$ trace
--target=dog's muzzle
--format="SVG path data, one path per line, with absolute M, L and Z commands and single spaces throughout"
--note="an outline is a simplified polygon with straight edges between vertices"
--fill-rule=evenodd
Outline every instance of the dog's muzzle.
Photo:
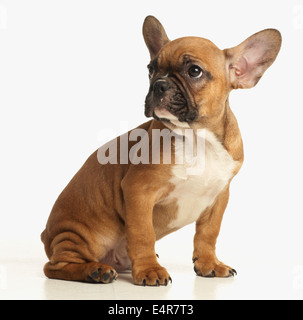
M 192 106 L 191 102 L 185 89 L 182 84 L 179 80 L 172 77 L 161 77 L 156 79 L 151 83 L 149 91 L 145 101 L 145 114 L 148 118 L 152 116 L 158 120 L 169 121 L 168 119 L 163 118 L 159 119 L 155 114 L 154 109 L 158 107 L 159 108 L 165 109 L 170 113 L 176 117 L 177 117 L 180 122 L 185 122 L 189 123 L 195 120 L 198 113 L 196 108 Z

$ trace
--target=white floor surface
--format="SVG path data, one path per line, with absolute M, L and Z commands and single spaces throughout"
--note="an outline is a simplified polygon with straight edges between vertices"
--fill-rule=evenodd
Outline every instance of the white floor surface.
M 166 287 L 142 287 L 133 285 L 130 273 L 121 273 L 114 283 L 105 285 L 101 284 L 90 284 L 47 279 L 41 271 L 46 260 L 42 246 L 39 242 L 35 243 L 9 243 L 2 241 L 0 245 L 0 300 L 23 299 L 33 299 L 46 300 L 59 299 L 89 299 L 106 300 L 110 299 L 119 300 L 137 299 L 141 300 L 148 299 L 172 300 L 179 299 L 185 300 L 192 299 L 303 299 L 303 266 L 292 261 L 274 260 L 268 261 L 264 260 L 259 262 L 233 258 L 234 266 L 238 272 L 238 276 L 226 279 L 216 279 L 203 278 L 196 276 L 189 258 L 189 254 L 185 257 L 176 256 L 168 260 L 160 256 L 160 263 L 168 269 L 174 282 Z

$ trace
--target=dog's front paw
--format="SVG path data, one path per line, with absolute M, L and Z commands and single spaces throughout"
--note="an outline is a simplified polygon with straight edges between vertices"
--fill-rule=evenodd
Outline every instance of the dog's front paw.
M 196 256 L 193 260 L 194 266 L 194 270 L 198 276 L 207 277 L 230 277 L 238 274 L 237 273 L 236 270 L 224 264 L 218 260 L 216 259 L 212 261 L 213 260 L 206 260 L 202 258 L 197 258 Z
M 136 285 L 151 286 L 158 286 L 163 285 L 167 286 L 168 283 L 173 281 L 172 280 L 166 269 L 162 267 L 159 265 L 153 265 L 149 267 L 139 267 L 133 268 L 133 276 L 134 282 Z

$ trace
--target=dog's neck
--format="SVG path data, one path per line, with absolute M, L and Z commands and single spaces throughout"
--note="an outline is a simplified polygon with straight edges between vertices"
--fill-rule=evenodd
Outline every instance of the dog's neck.
M 193 123 L 188 126 L 188 128 L 184 127 L 178 127 L 170 122 L 161 122 L 162 126 L 170 129 L 171 130 L 177 130 L 183 132 L 187 129 L 193 129 L 195 133 L 200 129 L 206 129 L 212 132 L 225 148 L 231 155 L 235 161 L 237 161 L 242 164 L 244 158 L 243 149 L 243 145 L 237 121 L 230 107 L 228 97 L 217 114 L 210 118 L 205 117 L 201 117 L 198 121 Z

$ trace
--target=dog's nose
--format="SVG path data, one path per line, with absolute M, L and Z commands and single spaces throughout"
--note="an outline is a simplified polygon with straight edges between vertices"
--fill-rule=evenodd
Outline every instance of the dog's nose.
M 156 95 L 161 96 L 170 88 L 168 83 L 167 82 L 167 81 L 160 79 L 161 80 L 157 80 L 153 85 L 153 90 Z

